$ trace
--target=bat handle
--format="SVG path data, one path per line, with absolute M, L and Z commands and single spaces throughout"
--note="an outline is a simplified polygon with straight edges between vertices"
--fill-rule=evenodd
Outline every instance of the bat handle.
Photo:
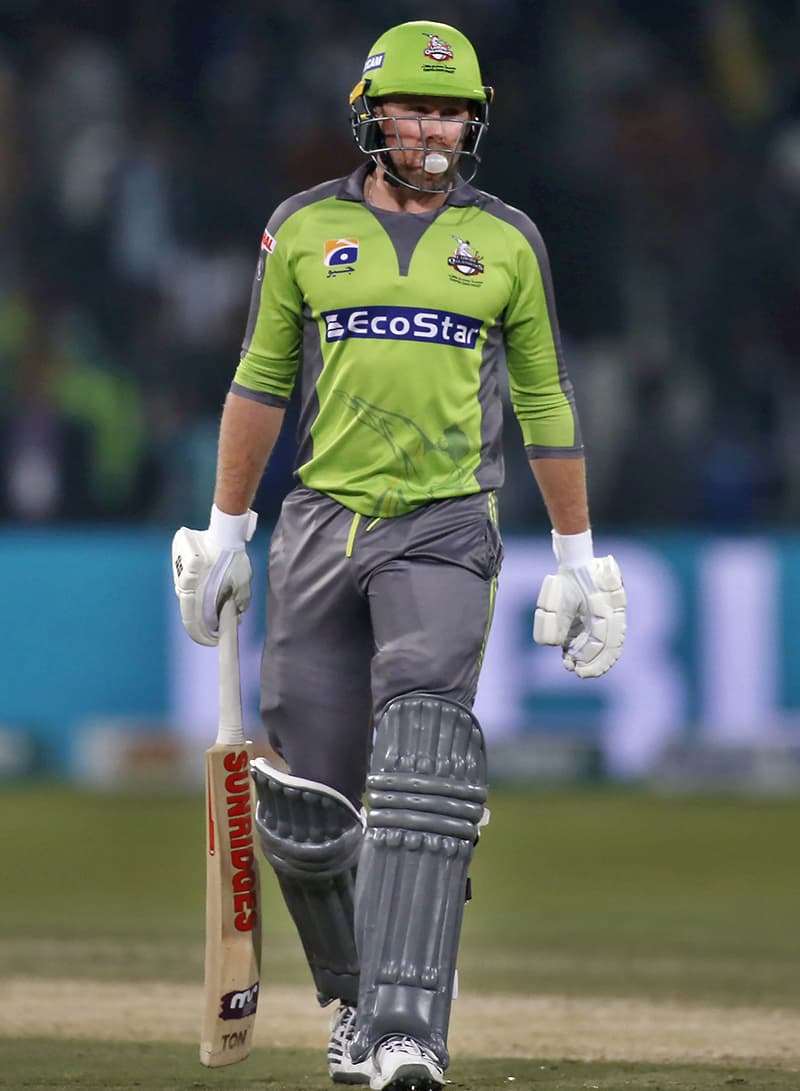
M 227 598 L 220 608 L 218 656 L 219 672 L 219 715 L 217 744 L 238 745 L 244 744 L 238 640 L 238 616 L 235 604 L 232 598 Z

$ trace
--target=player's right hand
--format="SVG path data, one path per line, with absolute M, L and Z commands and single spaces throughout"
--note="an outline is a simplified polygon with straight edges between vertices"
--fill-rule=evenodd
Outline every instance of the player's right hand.
M 538 644 L 561 645 L 564 667 L 581 678 L 602 676 L 615 664 L 621 653 L 626 631 L 626 594 L 617 562 L 611 555 L 592 559 L 585 565 L 573 567 L 561 565 L 557 574 L 546 575 L 539 595 L 535 612 L 533 636 Z
M 219 612 L 222 602 L 231 596 L 240 615 L 250 603 L 252 569 L 246 550 L 246 542 L 251 539 L 257 522 L 257 514 L 251 511 L 239 516 L 228 515 L 213 506 L 209 528 L 203 531 L 181 527 L 174 536 L 172 544 L 172 568 L 175 591 L 179 601 L 182 622 L 190 637 L 201 645 L 215 646 L 219 639 Z

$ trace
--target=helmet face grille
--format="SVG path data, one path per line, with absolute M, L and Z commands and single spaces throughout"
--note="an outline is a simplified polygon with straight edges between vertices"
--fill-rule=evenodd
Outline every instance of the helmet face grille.
M 444 119 L 444 123 L 462 128 L 458 138 L 453 144 L 455 151 L 448 151 L 436 145 L 430 145 L 426 138 L 423 126 L 424 118 L 385 117 L 374 112 L 372 102 L 362 93 L 351 105 L 351 120 L 354 139 L 359 149 L 381 165 L 386 173 L 395 182 L 421 192 L 441 193 L 472 181 L 480 163 L 479 149 L 488 124 L 488 102 L 476 104 L 476 116 L 468 119 Z M 447 170 L 433 177 L 429 184 L 420 184 L 412 182 L 401 174 L 390 153 L 396 148 L 403 151 L 417 151 L 425 154 L 436 152 L 451 160 Z M 419 140 L 414 143 L 402 142 L 397 123 L 401 121 L 415 120 L 418 124 Z M 391 150 L 386 144 L 386 129 L 394 126 L 394 144 Z

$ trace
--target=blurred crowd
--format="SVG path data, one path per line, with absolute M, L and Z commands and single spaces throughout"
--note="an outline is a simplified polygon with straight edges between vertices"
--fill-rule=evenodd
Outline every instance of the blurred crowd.
M 348 171 L 359 161 L 349 129 L 347 99 L 372 41 L 391 23 L 422 17 L 454 23 L 472 37 L 496 96 L 478 184 L 527 211 L 539 225 L 550 251 L 564 341 L 587 441 L 594 522 L 611 526 L 784 527 L 800 515 L 800 367 L 800 9 L 788 0 L 679 0 L 657 5 L 629 0 L 460 0 L 456 3 L 396 0 L 390 9 L 338 0 L 114 0 L 0 0 L 0 521 L 22 523 L 107 521 L 205 525 L 212 491 L 218 414 L 238 358 L 261 233 L 270 212 L 285 196 Z M 509 419 L 503 514 L 507 530 L 544 523 L 513 419 Z M 270 520 L 291 480 L 294 417 L 291 411 L 256 505 Z

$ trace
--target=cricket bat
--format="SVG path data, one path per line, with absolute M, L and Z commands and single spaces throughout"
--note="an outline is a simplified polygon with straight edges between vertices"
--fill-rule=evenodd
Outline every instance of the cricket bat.
M 219 629 L 219 719 L 216 743 L 205 752 L 205 780 L 207 815 L 206 848 L 206 918 L 204 1004 L 200 1042 L 200 1061 L 208 1067 L 226 1066 L 246 1059 L 252 1048 L 260 979 L 261 937 L 259 875 L 254 843 L 255 827 L 249 763 L 250 753 L 243 734 L 240 684 L 237 611 L 231 599 L 221 607 Z

